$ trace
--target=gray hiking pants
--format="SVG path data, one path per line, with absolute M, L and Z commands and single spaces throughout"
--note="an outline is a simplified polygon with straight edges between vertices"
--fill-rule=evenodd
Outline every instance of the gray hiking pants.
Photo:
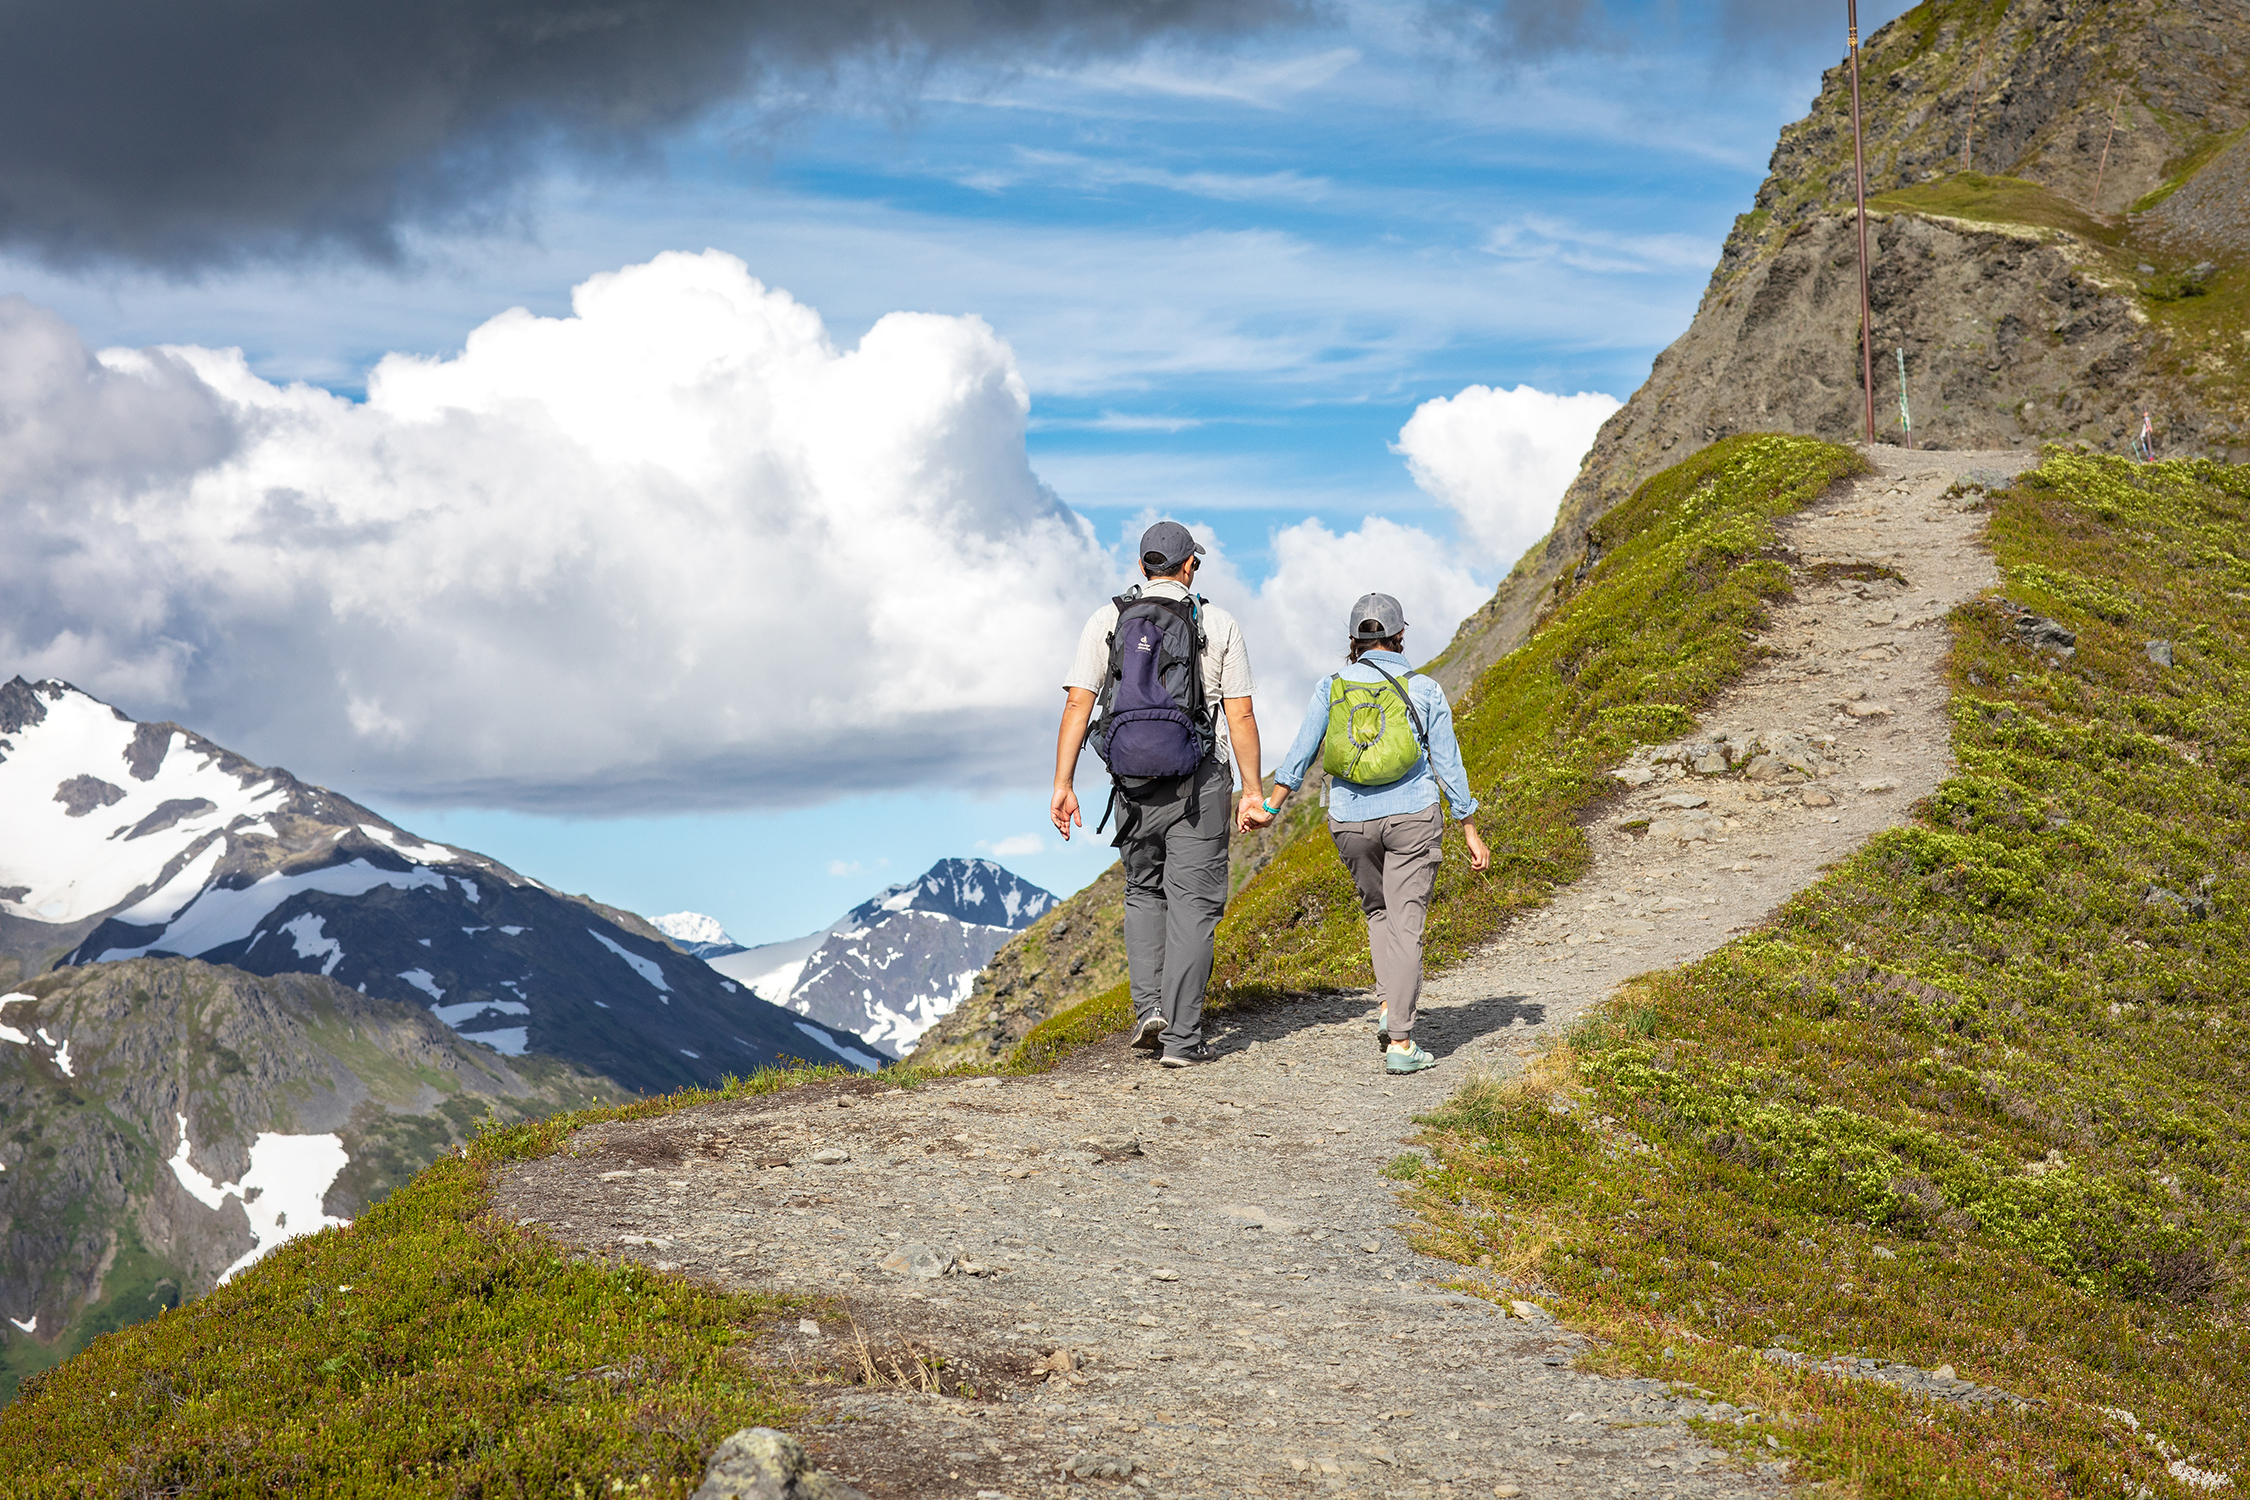
M 1117 841 L 1126 880 L 1123 926 L 1136 1021 L 1159 1014 L 1166 1024 L 1161 1038 L 1166 1053 L 1190 1049 L 1202 1041 L 1202 1001 L 1213 964 L 1214 934 L 1226 901 L 1232 782 L 1225 762 L 1210 756 L 1194 774 L 1196 817 L 1188 819 L 1190 777 L 1161 793 L 1120 805 L 1130 815 Z
M 1367 918 L 1378 1002 L 1386 1011 L 1386 1029 L 1394 1039 L 1412 1034 L 1422 979 L 1422 941 L 1426 915 L 1440 861 L 1443 826 L 1441 807 L 1434 803 L 1424 810 L 1357 822 L 1330 822 L 1331 835 L 1356 887 Z

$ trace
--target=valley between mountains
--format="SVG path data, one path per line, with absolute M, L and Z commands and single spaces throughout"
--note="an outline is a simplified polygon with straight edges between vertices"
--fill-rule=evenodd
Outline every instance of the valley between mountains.
M 1595 824 L 1593 867 L 1553 902 L 1431 985 L 1419 1039 L 1443 1065 L 1404 1079 L 1383 1074 L 1363 992 L 1227 1011 L 1217 1031 L 1222 1061 L 1169 1073 L 1114 1040 L 1079 1052 L 1049 1076 L 933 1080 L 906 1091 L 870 1079 L 586 1128 L 561 1152 L 508 1171 L 495 1199 L 503 1216 L 579 1250 L 735 1288 L 785 1288 L 836 1301 L 769 1352 L 782 1363 L 850 1366 L 859 1336 L 939 1353 L 995 1401 L 853 1388 L 818 1405 L 807 1440 L 829 1469 L 877 1497 L 1071 1494 L 1110 1474 L 1152 1495 L 1217 1497 L 1321 1491 L 1398 1495 L 1738 1495 L 1777 1487 L 1786 1464 L 1740 1465 L 1688 1422 L 1756 1436 L 1760 1416 L 1647 1379 L 1606 1379 L 1576 1367 L 1587 1343 L 1496 1277 L 1423 1255 L 1379 1172 L 1471 1075 L 1510 1075 L 1568 1033 L 1629 975 L 1694 959 L 1751 926 L 1878 830 L 1897 823 L 1949 773 L 1946 615 L 1998 580 L 1980 540 L 1979 486 L 2005 484 L 2028 455 L 1875 451 L 1875 467 L 1779 525 L 1795 592 L 1764 631 L 1762 661 L 1682 741 L 1617 768 L 1631 788 Z

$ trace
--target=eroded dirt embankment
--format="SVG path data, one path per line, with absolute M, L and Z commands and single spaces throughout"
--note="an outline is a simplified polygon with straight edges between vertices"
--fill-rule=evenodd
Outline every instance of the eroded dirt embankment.
M 1229 1497 L 1330 1491 L 1390 1495 L 1736 1495 L 1779 1490 L 1779 1473 L 1737 1467 L 1683 1424 L 1690 1416 L 1745 1417 L 1645 1381 L 1599 1379 L 1571 1368 L 1578 1340 L 1546 1319 L 1447 1286 L 1463 1268 L 1410 1253 L 1382 1167 L 1472 1067 L 1518 1067 L 1631 974 L 1693 959 L 1748 928 L 1932 789 L 1949 770 L 1944 615 L 1997 580 L 1979 541 L 1982 513 L 1947 492 L 1961 476 L 2013 474 L 2030 455 L 1876 452 L 1877 474 L 1842 487 L 1784 525 L 1797 597 L 1774 611 L 1763 664 L 1717 706 L 1683 751 L 1736 745 L 1735 770 L 1700 774 L 1671 753 L 1627 763 L 1633 786 L 1597 820 L 1590 874 L 1429 988 L 1418 1038 L 1443 1064 L 1403 1080 L 1383 1074 L 1361 994 L 1224 1018 L 1217 1064 L 1167 1073 L 1117 1043 L 1089 1049 L 1050 1076 L 887 1090 L 876 1079 L 586 1130 L 569 1153 L 516 1168 L 499 1192 L 503 1211 L 577 1246 L 736 1286 L 835 1294 L 869 1338 L 868 1363 L 913 1375 L 912 1352 L 942 1351 L 977 1400 L 861 1385 L 821 1403 L 806 1435 L 821 1463 L 876 1496 L 1051 1496 L 1122 1477 L 1149 1495 Z M 854 1327 L 829 1316 L 777 1341 L 771 1359 L 847 1372 L 866 1368 Z

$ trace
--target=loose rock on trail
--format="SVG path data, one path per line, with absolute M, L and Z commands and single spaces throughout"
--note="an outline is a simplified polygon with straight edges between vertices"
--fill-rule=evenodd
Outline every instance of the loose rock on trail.
M 1996 583 L 1975 494 L 1948 493 L 1960 479 L 1999 485 L 2033 455 L 1878 451 L 1878 473 L 1846 484 L 1780 525 L 1797 593 L 1773 610 L 1764 658 L 1680 744 L 1646 748 L 1619 768 L 1622 792 L 1590 826 L 1590 873 L 1426 988 L 1418 1038 L 1442 1066 L 1400 1079 L 1383 1073 L 1364 992 L 1217 1018 L 1218 1062 L 1174 1073 L 1115 1041 L 1085 1050 L 1045 1077 L 945 1081 L 905 1092 L 874 1077 L 581 1130 L 568 1152 L 510 1169 L 498 1191 L 499 1211 L 571 1245 L 731 1287 L 828 1294 L 847 1311 L 783 1323 L 766 1356 L 861 1382 L 828 1387 L 802 1437 L 822 1468 L 877 1498 L 1094 1495 L 1725 1496 L 1778 1492 L 1781 1463 L 1744 1468 L 1684 1425 L 1686 1418 L 1755 1419 L 1652 1381 L 1605 1379 L 1572 1368 L 1583 1343 L 1534 1304 L 1456 1291 L 1478 1273 L 1411 1253 L 1382 1165 L 1413 1144 L 1413 1116 L 1438 1106 L 1472 1070 L 1517 1068 L 1632 974 L 1692 960 L 1746 929 L 1932 790 L 1950 770 L 1945 613 Z

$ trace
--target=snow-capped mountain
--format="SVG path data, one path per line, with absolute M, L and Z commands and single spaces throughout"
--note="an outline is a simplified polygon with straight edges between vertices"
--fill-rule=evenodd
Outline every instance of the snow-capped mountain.
M 140 724 L 68 684 L 15 680 L 0 686 L 0 972 L 37 973 L 54 963 L 89 964 L 171 954 L 261 973 L 318 972 L 365 994 L 418 1004 L 459 1033 L 511 1056 L 548 1053 L 640 1091 L 709 1083 L 793 1057 L 879 1065 L 860 1037 L 766 1003 L 678 950 L 640 917 L 550 889 L 474 852 L 425 842 L 341 795 L 251 763 L 174 724 Z
M 1030 924 L 1054 905 L 1056 898 L 988 859 L 945 859 L 914 881 L 895 885 L 855 907 L 829 928 L 789 941 L 746 949 L 709 960 L 715 969 L 751 987 L 757 994 L 819 1022 L 853 1031 L 892 1057 L 907 1055 L 924 1032 L 968 996 L 976 976 L 1012 933 Z
M 706 960 L 744 951 L 743 945 L 734 942 L 715 918 L 699 913 L 682 911 L 649 919 L 652 925 L 689 954 Z

